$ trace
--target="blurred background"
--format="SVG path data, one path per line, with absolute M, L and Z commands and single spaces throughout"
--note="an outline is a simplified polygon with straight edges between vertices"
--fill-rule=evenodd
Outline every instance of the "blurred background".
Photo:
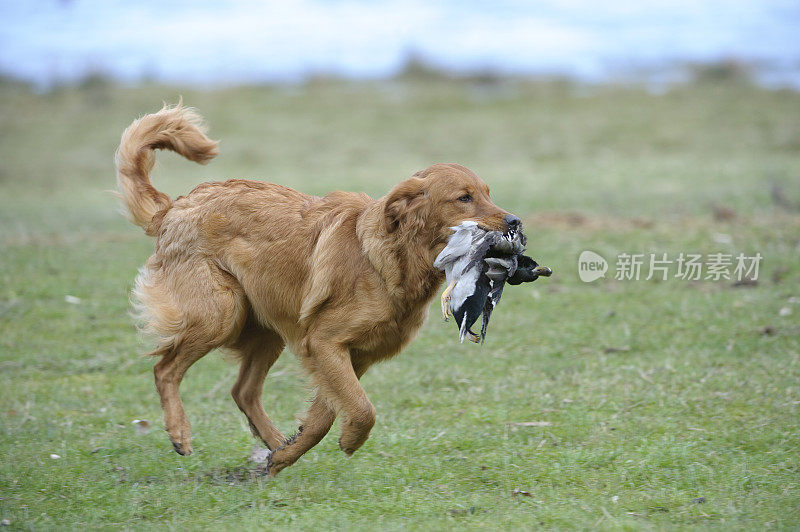
M 160 2 L 153 0 L 137 1 L 42 0 L 33 2 L 2 2 L 0 37 L 0 71 L 44 88 L 79 81 L 93 74 L 131 83 L 150 81 L 212 85 L 273 82 L 298 82 L 320 74 L 357 79 L 387 78 L 397 74 L 416 60 L 450 73 L 490 73 L 498 75 L 562 76 L 586 82 L 641 78 L 658 85 L 685 80 L 693 71 L 684 67 L 694 63 L 734 62 L 767 86 L 800 85 L 800 5 L 792 0 L 627 1 L 615 0 L 598 4 L 581 0 L 507 1 L 488 2 L 396 0 L 392 1 L 304 0 L 293 2 L 245 0 Z
M 413 0 L 366 2 L 345 0 L 141 2 L 67 0 L 0 3 L 0 108 L 3 138 L 0 184 L 49 197 L 89 184 L 81 200 L 107 205 L 98 188 L 114 185 L 109 160 L 120 131 L 134 118 L 182 95 L 211 120 L 212 135 L 224 141 L 214 175 L 264 178 L 322 193 L 333 188 L 364 190 L 379 196 L 399 179 L 435 161 L 458 161 L 472 167 L 496 187 L 499 198 L 524 214 L 545 210 L 607 211 L 625 209 L 629 215 L 707 210 L 711 204 L 734 209 L 794 204 L 792 151 L 797 148 L 797 91 L 800 87 L 800 4 L 790 0 L 604 2 L 602 7 L 583 1 L 424 2 Z M 159 180 L 169 193 L 181 193 L 198 180 L 198 169 L 179 161 Z M 758 160 L 743 147 L 753 144 L 778 153 Z M 530 180 L 532 186 L 515 189 L 520 180 Z M 6 211 L 23 208 L 24 202 L 14 202 Z M 26 225 L 13 215 L 5 221 Z

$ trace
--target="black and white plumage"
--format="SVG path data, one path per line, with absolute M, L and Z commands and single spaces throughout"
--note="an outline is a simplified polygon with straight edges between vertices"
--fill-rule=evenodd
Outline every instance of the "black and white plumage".
M 434 266 L 445 272 L 448 285 L 442 296 L 443 317 L 447 320 L 451 309 L 459 328 L 461 342 L 468 335 L 473 342 L 482 342 L 485 337 L 490 317 L 502 294 L 505 283 L 514 284 L 533 281 L 541 275 L 548 276 L 552 273 L 549 268 L 541 268 L 532 258 L 522 255 L 525 249 L 526 237 L 521 231 L 513 230 L 506 233 L 481 229 L 476 222 L 468 221 L 452 228 L 454 232 L 443 251 L 436 258 Z M 473 332 L 470 327 L 483 315 L 480 335 Z
M 449 319 L 450 309 L 461 314 L 465 301 L 476 291 L 481 275 L 481 268 L 475 266 L 473 259 L 477 249 L 484 241 L 486 232 L 478 227 L 477 221 L 465 221 L 459 225 L 451 228 L 454 232 L 450 237 L 446 246 L 439 254 L 434 262 L 434 267 L 443 270 L 446 276 L 447 288 L 442 295 L 442 310 L 445 321 Z M 457 322 L 460 326 L 463 320 L 456 315 Z M 465 333 L 461 333 L 462 343 Z

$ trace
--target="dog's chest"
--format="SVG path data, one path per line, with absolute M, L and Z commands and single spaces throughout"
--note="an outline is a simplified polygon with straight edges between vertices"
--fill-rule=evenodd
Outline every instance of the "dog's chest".
M 420 308 L 400 314 L 395 319 L 387 320 L 376 323 L 353 344 L 353 350 L 361 356 L 364 356 L 372 360 L 378 360 L 392 357 L 399 353 L 408 343 L 416 337 L 428 314 L 428 304 Z

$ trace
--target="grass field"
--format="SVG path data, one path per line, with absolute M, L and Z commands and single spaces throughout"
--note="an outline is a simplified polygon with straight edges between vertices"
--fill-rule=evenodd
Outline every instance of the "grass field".
M 585 88 L 555 83 L 433 81 L 356 84 L 319 82 L 302 87 L 251 87 L 202 91 L 163 87 L 121 89 L 101 83 L 39 95 L 9 84 L 0 85 L 0 517 L 19 529 L 101 528 L 250 529 L 290 526 L 305 529 L 535 529 L 799 528 L 800 520 L 800 94 L 733 85 L 693 85 L 657 95 L 632 87 Z M 203 180 L 236 177 L 270 180 L 319 195 L 332 189 L 363 190 L 378 197 L 401 179 L 435 161 L 457 161 L 472 168 L 491 185 L 496 203 L 524 217 L 531 255 L 555 270 L 553 278 L 507 289 L 484 346 L 458 345 L 456 328 L 433 313 L 417 340 L 396 359 L 372 368 L 362 381 L 379 415 L 371 439 L 349 460 L 337 448 L 338 429 L 273 481 L 262 477 L 247 459 L 254 442 L 229 394 L 237 367 L 213 353 L 190 370 L 181 389 L 195 436 L 195 455 L 178 457 L 163 430 L 146 343 L 138 337 L 127 314 L 131 280 L 152 249 L 151 240 L 121 217 L 109 189 L 115 188 L 112 156 L 121 132 L 132 119 L 180 96 L 207 116 L 213 138 L 221 139 L 221 156 L 206 168 L 161 154 L 154 177 L 156 187 L 177 196 Z M 757 284 L 704 280 L 657 280 L 615 281 L 613 263 L 606 279 L 589 284 L 578 280 L 577 256 L 588 248 L 612 261 L 620 253 L 763 255 Z M 286 352 L 267 379 L 264 404 L 283 432 L 291 432 L 310 394 L 296 360 Z M 149 419 L 154 430 L 139 435 L 131 421 Z

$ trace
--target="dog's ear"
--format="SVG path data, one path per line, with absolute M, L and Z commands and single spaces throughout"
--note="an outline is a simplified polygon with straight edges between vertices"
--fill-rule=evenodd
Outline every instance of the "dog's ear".
M 426 222 L 429 208 L 426 180 L 418 177 L 412 177 L 396 185 L 386 197 L 386 204 L 384 210 L 384 220 L 387 233 L 392 233 L 400 229 L 413 231 L 423 228 Z

